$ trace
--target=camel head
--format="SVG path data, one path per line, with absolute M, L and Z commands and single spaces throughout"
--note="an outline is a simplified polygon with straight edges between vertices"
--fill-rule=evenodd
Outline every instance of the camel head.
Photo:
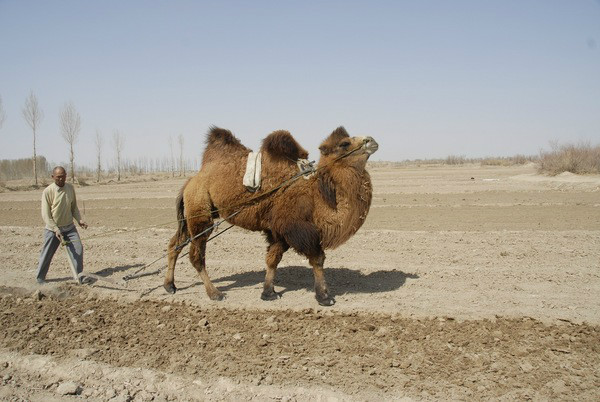
M 319 148 L 321 152 L 321 158 L 319 164 L 339 163 L 343 165 L 364 168 L 370 155 L 378 150 L 378 143 L 371 137 L 350 137 L 344 127 L 339 127 L 330 134 L 323 142 Z

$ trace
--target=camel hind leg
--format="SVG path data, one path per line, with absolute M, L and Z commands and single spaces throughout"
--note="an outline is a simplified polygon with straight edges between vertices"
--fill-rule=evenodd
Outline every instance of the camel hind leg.
M 204 284 L 206 292 L 210 299 L 218 301 L 223 300 L 224 294 L 216 288 L 210 279 L 206 269 L 205 259 L 206 243 L 211 231 L 206 234 L 193 241 L 190 246 L 189 257 L 192 264 L 195 268 Z
M 174 271 L 177 260 L 181 250 L 178 246 L 184 243 L 186 239 L 185 235 L 178 232 L 171 239 L 168 245 L 168 269 L 167 269 L 163 286 L 168 293 L 173 294 L 175 293 L 177 289 L 174 283 Z
M 171 239 L 168 246 L 168 267 L 164 282 L 164 287 L 168 293 L 176 293 L 176 288 L 174 282 L 174 272 L 177 259 L 184 246 L 191 240 L 189 255 L 191 263 L 197 270 L 205 285 L 209 297 L 214 300 L 220 300 L 224 297 L 213 285 L 205 269 L 205 250 L 207 240 L 213 229 L 213 221 L 218 215 L 214 210 L 213 204 L 207 191 L 203 190 L 204 186 L 198 175 L 185 183 L 176 200 L 176 206 L 178 221 L 178 231 Z

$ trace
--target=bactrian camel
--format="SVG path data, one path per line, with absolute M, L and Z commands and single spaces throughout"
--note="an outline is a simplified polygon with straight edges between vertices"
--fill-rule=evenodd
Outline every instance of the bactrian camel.
M 163 287 L 170 293 L 175 293 L 174 268 L 183 243 L 190 239 L 189 259 L 201 277 L 208 295 L 213 300 L 221 300 L 224 296 L 212 283 L 206 270 L 205 257 L 206 243 L 212 229 L 198 237 L 194 237 L 211 227 L 217 217 L 226 218 L 229 223 L 248 230 L 263 232 L 268 243 L 266 258 L 266 275 L 261 299 L 274 300 L 280 296 L 274 289 L 274 281 L 277 267 L 284 253 L 291 247 L 299 254 L 307 257 L 314 274 L 316 299 L 320 305 L 333 305 L 335 301 L 328 289 L 323 270 L 325 258 L 324 250 L 336 248 L 348 240 L 364 223 L 371 203 L 373 186 L 365 166 L 369 157 L 379 146 L 372 137 L 350 137 L 343 127 L 336 128 L 320 145 L 321 156 L 313 176 L 285 182 L 299 173 L 297 160 L 309 157 L 307 151 L 299 145 L 289 132 L 281 130 L 268 135 L 262 142 L 262 181 L 260 189 L 255 193 L 247 191 L 242 182 L 250 149 L 246 147 L 228 130 L 212 127 L 208 133 L 200 171 L 183 186 L 176 201 L 179 224 L 177 232 L 170 241 L 168 247 L 168 267 Z M 269 191 L 284 183 L 288 183 L 275 191 Z M 237 215 L 227 218 L 239 210 Z

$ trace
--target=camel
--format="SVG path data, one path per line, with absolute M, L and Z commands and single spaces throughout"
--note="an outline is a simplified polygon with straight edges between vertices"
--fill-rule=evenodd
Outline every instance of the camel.
M 319 146 L 321 155 L 313 175 L 309 177 L 299 174 L 297 160 L 308 158 L 308 152 L 298 144 L 289 132 L 282 130 L 271 133 L 262 141 L 262 184 L 258 192 L 250 192 L 241 184 L 250 150 L 228 130 L 212 126 L 208 133 L 200 171 L 183 186 L 176 201 L 176 206 L 179 223 L 177 231 L 168 244 L 168 268 L 164 282 L 165 291 L 175 294 L 174 269 L 183 244 L 190 242 L 189 258 L 204 284 L 207 295 L 213 300 L 221 300 L 225 297 L 212 283 L 207 273 L 205 261 L 206 243 L 216 219 L 220 217 L 232 224 L 251 231 L 262 231 L 268 244 L 266 256 L 266 273 L 261 299 L 274 300 L 282 296 L 273 289 L 276 271 L 283 255 L 290 247 L 307 258 L 313 270 L 315 292 L 318 303 L 325 306 L 332 306 L 336 301 L 328 290 L 323 269 L 325 258 L 324 250 L 337 248 L 355 234 L 365 221 L 372 200 L 372 186 L 366 163 L 370 155 L 379 148 L 373 137 L 350 137 L 343 127 L 336 128 Z

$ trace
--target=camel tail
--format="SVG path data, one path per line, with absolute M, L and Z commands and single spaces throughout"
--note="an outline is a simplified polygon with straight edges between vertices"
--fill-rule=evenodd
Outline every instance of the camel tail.
M 187 222 L 184 211 L 184 198 L 183 196 L 184 190 L 187 185 L 189 181 L 189 179 L 181 189 L 176 199 L 176 207 L 178 223 L 177 232 L 177 238 L 183 238 L 187 239 L 189 236 L 187 228 Z

